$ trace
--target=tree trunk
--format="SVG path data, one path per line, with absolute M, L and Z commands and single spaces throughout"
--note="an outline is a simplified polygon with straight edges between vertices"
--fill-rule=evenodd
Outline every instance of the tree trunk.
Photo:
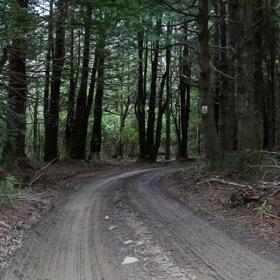
M 5 148 L 5 153 L 9 156 L 16 159 L 26 157 L 25 149 L 26 135 L 26 110 L 27 94 L 28 90 L 27 85 L 26 60 L 26 47 L 25 30 L 26 29 L 22 28 L 21 33 L 18 37 L 12 40 L 9 51 L 9 80 L 8 101 L 11 111 L 18 115 L 15 122 L 16 128 L 6 128 L 9 130 L 16 130 L 15 137 L 15 143 L 13 144 L 13 139 L 9 139 L 6 147 Z M 17 3 L 20 9 L 27 9 L 29 1 L 23 0 L 17 0 Z
M 77 82 L 75 75 L 75 60 L 74 47 L 75 39 L 74 28 L 72 25 L 71 29 L 70 38 L 70 59 L 69 64 L 70 68 L 69 79 L 69 87 L 68 98 L 67 111 L 67 115 L 65 131 L 65 136 L 66 154 L 69 155 L 70 151 L 70 146 L 71 142 L 73 125 L 74 119 L 75 110 L 76 88 L 77 85 L 76 80 Z M 73 16 L 74 8 L 73 6 L 72 8 L 72 15 L 70 16 Z M 77 51 L 80 52 L 80 48 Z M 79 62 L 78 64 L 78 69 L 79 67 Z M 79 57 L 79 53 L 78 54 Z
M 229 22 L 229 16 L 226 11 L 226 4 L 225 0 L 219 0 L 220 40 L 220 68 L 221 72 L 220 77 L 221 84 L 220 84 L 219 107 L 219 132 L 220 142 L 224 151 L 230 152 L 234 150 L 234 145 L 235 115 L 234 84 L 232 85 L 234 78 L 234 74 L 231 70 L 232 78 L 229 74 L 229 68 L 234 66 L 234 56 L 232 50 L 233 46 L 230 45 L 229 40 L 233 43 L 231 38 L 229 38 L 229 35 L 233 35 L 231 29 L 234 23 L 226 24 L 226 18 Z M 230 59 L 232 64 L 228 63 Z M 231 9 L 227 9 L 229 11 Z
M 156 126 L 155 139 L 155 143 L 154 143 L 152 152 L 149 156 L 149 160 L 154 161 L 156 161 L 161 141 L 162 127 L 162 120 L 165 109 L 166 104 L 163 104 L 163 100 L 164 92 L 166 78 L 166 74 L 167 73 L 163 74 L 159 91 L 158 110 L 157 121 Z
M 130 102 L 130 98 L 128 97 L 126 101 L 124 101 L 124 97 L 122 94 L 119 98 L 120 114 L 120 124 L 119 135 L 120 133 L 119 140 L 119 144 L 118 142 L 119 150 L 119 155 L 120 159 L 123 159 L 124 157 L 123 133 L 125 127 L 125 123 L 127 116 L 128 118 Z
M 180 73 L 180 89 L 179 87 L 180 95 L 180 115 L 181 113 L 180 120 L 181 124 L 180 125 L 180 137 L 178 159 L 183 160 L 188 159 L 188 133 L 189 125 L 190 103 L 190 92 L 191 88 L 190 85 L 189 80 L 191 80 L 191 71 L 189 53 L 189 48 L 187 44 L 188 40 L 188 36 L 187 35 L 188 31 L 188 27 L 186 25 L 184 28 L 184 41 L 186 44 L 183 49 L 181 66 Z
M 154 56 L 152 62 L 151 84 L 150 94 L 149 101 L 149 109 L 148 113 L 147 130 L 146 138 L 147 140 L 147 158 L 151 160 L 154 156 L 153 155 L 154 137 L 155 119 L 156 121 L 155 115 L 157 91 L 157 82 L 159 55 L 159 39 L 157 39 L 155 43 L 154 54 Z M 156 25 L 156 30 L 157 36 L 159 36 L 161 31 L 161 20 L 157 20 Z
M 170 108 L 171 92 L 170 88 L 171 72 L 171 46 L 168 46 L 166 52 L 166 106 L 165 110 L 166 122 L 166 133 L 165 154 L 165 158 L 166 160 L 170 160 L 171 140 L 171 115 Z M 168 22 L 167 33 L 168 38 L 167 42 L 167 46 L 171 43 L 170 40 L 170 35 L 172 31 L 170 22 L 169 24 Z
M 86 156 L 87 129 L 88 125 L 87 112 L 87 94 L 89 70 L 89 62 L 90 42 L 91 28 L 92 6 L 88 5 L 85 12 L 84 19 L 84 31 L 85 29 L 83 48 L 83 57 L 81 81 L 80 87 L 77 98 L 76 104 L 76 108 L 75 119 L 73 125 L 73 129 L 71 134 L 71 138 L 70 157 L 74 159 L 84 159 Z
M 220 27 L 219 20 L 220 22 L 219 1 L 221 0 L 213 0 L 213 7 L 217 23 L 215 25 L 213 39 L 215 47 L 213 51 L 212 50 L 212 55 L 215 67 L 219 69 L 220 69 L 221 61 L 221 51 L 223 51 L 219 48 L 220 42 Z M 214 99 L 214 104 L 215 120 L 216 128 L 219 135 L 219 114 L 220 108 L 219 110 L 220 84 L 221 84 L 220 77 L 221 75 L 219 71 L 215 71 L 214 76 L 215 84 L 213 89 Z
M 96 160 L 100 160 L 101 158 L 102 136 L 102 123 L 103 105 L 104 85 L 105 51 L 105 38 L 101 38 L 102 42 L 100 46 L 99 55 L 98 73 L 97 80 L 96 93 L 94 107 L 94 118 L 92 132 L 92 137 L 90 145 L 90 150 L 89 159 Z
M 238 143 L 240 150 L 245 150 L 249 149 L 258 150 L 262 149 L 263 129 L 262 122 L 262 118 L 260 117 L 258 108 L 256 103 L 254 83 L 255 79 L 255 51 L 253 23 L 254 21 L 254 1 L 252 0 L 239 2 L 239 32 L 241 40 L 239 41 L 238 58 L 238 90 L 239 94 L 238 98 L 239 102 L 239 110 L 238 114 L 239 118 L 239 130 L 238 132 L 239 136 Z
M 200 75 L 200 84 L 201 100 L 202 120 L 203 128 L 205 136 L 206 154 L 207 159 L 212 160 L 217 160 L 221 159 L 222 155 L 220 144 L 216 129 L 214 113 L 214 109 L 213 98 L 211 94 L 210 87 L 210 66 L 209 43 L 209 30 L 208 23 L 209 19 L 208 8 L 208 0 L 200 0 L 199 3 L 198 28 L 199 28 L 199 61 L 201 70 Z
M 264 124 L 264 149 L 272 150 L 275 144 L 275 119 L 277 108 L 275 104 L 276 100 L 275 89 L 276 89 L 275 84 L 276 55 L 276 48 L 277 50 L 276 42 L 277 34 L 279 34 L 276 27 L 277 23 L 276 20 L 277 16 L 275 13 L 276 6 L 275 0 L 271 0 L 266 2 L 266 8 L 263 4 L 256 12 L 256 15 L 260 16 L 262 11 L 262 19 L 260 24 L 262 28 L 259 32 L 267 31 L 264 35 L 264 44 L 262 44 L 263 49 L 265 49 L 267 54 L 266 62 L 267 74 L 267 79 L 264 96 L 265 96 Z M 257 57 L 263 57 L 260 49 Z M 261 24 L 263 24 L 266 28 L 265 30 Z M 260 12 L 260 8 L 262 8 Z
M 230 142 L 229 148 L 230 152 L 233 144 L 233 150 L 237 150 L 238 140 L 237 136 L 238 132 L 238 125 L 236 111 L 237 110 L 236 105 L 236 95 L 237 73 L 237 66 L 236 68 L 237 61 L 237 57 L 236 53 L 237 49 L 238 33 L 238 1 L 234 0 L 229 0 L 227 6 L 227 53 L 228 71 L 228 75 L 233 78 L 228 79 L 229 106 L 229 134 L 228 132 L 229 137 L 233 137 L 232 142 Z
M 36 89 L 35 96 L 34 110 L 33 117 L 33 157 L 35 160 L 39 160 L 39 156 L 38 141 L 38 129 L 39 125 L 38 121 L 38 117 L 39 99 L 39 91 L 40 90 Z
M 57 2 L 58 16 L 56 26 L 55 51 L 54 50 L 53 68 L 51 82 L 51 93 L 49 101 L 49 108 L 47 122 L 45 132 L 44 161 L 49 161 L 58 158 L 58 129 L 59 121 L 60 99 L 60 93 L 61 79 L 62 69 L 64 64 L 65 34 L 65 23 L 66 11 L 65 4 L 64 0 L 60 0 Z
M 275 113 L 275 141 L 274 145 L 276 150 L 279 151 L 280 149 L 280 65 L 278 62 L 275 67 L 275 78 L 274 82 L 275 86 L 275 108 L 276 106 Z M 278 39 L 275 43 L 275 50 L 276 48 L 275 56 L 277 61 L 280 61 L 280 40 Z M 278 25 L 275 25 L 275 34 L 279 34 L 280 29 L 279 22 Z M 275 9 L 275 2 L 273 2 L 274 16 L 276 16 Z
M 48 47 L 46 57 L 46 64 L 45 77 L 44 96 L 44 125 L 46 129 L 46 126 L 48 117 L 49 105 L 49 101 L 50 81 L 50 69 L 54 51 L 53 50 L 53 4 L 54 0 L 50 0 L 49 6 L 50 12 L 49 10 L 48 25 Z
M 142 160 L 146 158 L 146 138 L 145 117 L 146 98 L 145 91 L 145 80 L 143 75 L 144 65 L 143 67 L 144 61 L 143 63 L 144 55 L 143 56 L 144 48 L 144 33 L 142 32 L 138 32 L 138 88 L 137 97 L 135 105 L 135 113 L 137 120 L 138 124 L 139 136 L 139 159 Z

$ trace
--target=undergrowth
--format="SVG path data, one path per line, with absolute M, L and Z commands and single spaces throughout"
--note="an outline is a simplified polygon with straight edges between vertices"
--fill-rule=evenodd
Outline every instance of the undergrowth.
M 251 167 L 258 164 L 259 159 L 258 154 L 245 151 L 246 152 L 234 152 L 226 154 L 221 160 L 213 162 L 208 162 L 204 167 L 206 171 L 213 172 L 220 172 L 228 176 L 237 176 L 240 178 L 245 177 L 246 179 L 256 177 L 260 174 L 259 170 Z
M 266 199 L 258 209 L 258 212 L 260 216 L 264 216 L 271 213 L 272 209 L 272 207 L 271 203 L 267 200 Z
M 13 176 L 7 176 L 4 180 L 0 182 L 0 204 L 13 204 L 19 197 L 18 183 L 17 179 Z

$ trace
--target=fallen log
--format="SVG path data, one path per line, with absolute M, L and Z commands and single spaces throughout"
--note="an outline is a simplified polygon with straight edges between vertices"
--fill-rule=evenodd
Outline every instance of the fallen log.
M 234 208 L 238 206 L 241 206 L 251 202 L 255 202 L 260 200 L 261 198 L 261 194 L 254 190 L 245 190 L 247 191 L 241 190 L 239 189 L 238 191 L 231 195 L 230 201 L 231 203 L 231 207 Z
M 247 188 L 251 190 L 253 190 L 253 187 L 247 184 L 242 184 L 230 181 L 227 181 L 223 179 L 215 178 L 209 178 L 211 179 L 204 180 L 197 183 L 197 185 L 200 185 L 206 182 L 207 183 L 215 182 L 218 183 L 222 183 L 220 184 L 235 186 L 241 188 Z

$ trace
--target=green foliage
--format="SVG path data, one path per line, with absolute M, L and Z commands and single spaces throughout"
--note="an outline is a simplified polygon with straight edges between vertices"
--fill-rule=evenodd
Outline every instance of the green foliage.
M 5 180 L 0 182 L 0 204 L 12 204 L 18 199 L 20 195 L 17 189 L 16 190 L 16 185 L 18 185 L 17 179 L 13 176 L 8 176 Z
M 7 144 L 8 140 L 9 141 L 8 146 L 12 149 L 14 144 L 15 144 L 16 129 L 15 122 L 15 121 L 20 117 L 13 112 L 12 112 L 7 103 L 4 102 L 0 100 L 0 147 L 2 147 Z
M 271 213 L 272 209 L 272 206 L 268 200 L 265 200 L 262 204 L 258 209 L 258 212 L 260 216 L 264 216 L 270 213 Z
M 249 166 L 256 165 L 258 161 L 257 154 L 249 152 L 249 151 L 238 151 L 230 153 L 225 154 L 223 160 L 214 162 L 209 162 L 206 168 L 212 171 L 220 171 L 226 173 L 230 175 L 236 174 L 240 176 L 244 175 L 248 176 L 250 175 L 254 175 L 254 170 L 249 168 Z
M 16 1 L 1 0 L 0 7 L 0 39 L 4 38 L 6 42 L 16 37 L 19 37 L 23 35 L 23 32 L 22 27 L 25 26 L 30 26 L 35 18 L 31 16 L 31 15 L 27 9 L 21 9 Z

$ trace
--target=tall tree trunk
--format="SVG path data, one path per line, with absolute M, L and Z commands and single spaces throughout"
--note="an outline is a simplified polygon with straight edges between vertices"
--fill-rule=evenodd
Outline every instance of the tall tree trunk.
M 39 160 L 39 156 L 38 141 L 38 127 L 39 129 L 38 117 L 39 99 L 39 91 L 40 90 L 36 89 L 35 96 L 34 110 L 33 117 L 33 157 L 35 160 Z
M 238 58 L 238 90 L 239 94 L 238 98 L 239 102 L 239 110 L 238 115 L 239 119 L 238 144 L 240 149 L 243 150 L 251 149 L 258 150 L 262 148 L 262 133 L 263 129 L 262 122 L 256 102 L 254 85 L 255 77 L 255 47 L 254 40 L 255 42 L 253 25 L 254 21 L 254 0 L 249 0 L 247 1 L 239 1 L 239 32 L 241 40 L 239 41 Z M 251 122 L 247 122 L 250 118 Z
M 189 125 L 190 103 L 190 95 L 191 87 L 189 82 L 191 79 L 191 72 L 189 52 L 189 48 L 187 44 L 188 42 L 188 28 L 186 25 L 184 28 L 184 40 L 185 46 L 183 47 L 182 60 L 180 72 L 180 85 L 179 89 L 180 93 L 180 132 L 180 137 L 178 159 L 184 160 L 188 158 L 188 133 Z
M 65 131 L 65 136 L 66 154 L 69 155 L 70 149 L 71 139 L 75 110 L 76 88 L 77 85 L 76 80 L 77 82 L 75 75 L 75 60 L 74 47 L 75 41 L 74 26 L 71 26 L 70 37 L 70 53 L 69 64 L 70 68 L 69 79 L 69 87 L 68 98 L 67 111 L 67 115 Z M 72 7 L 71 16 L 73 16 L 74 11 L 74 7 Z M 78 52 L 81 52 L 80 51 L 80 47 L 78 47 Z M 79 62 L 78 64 L 78 69 L 79 67 Z M 79 57 L 79 53 L 78 54 Z
M 208 0 L 200 0 L 199 3 L 198 28 L 199 28 L 199 61 L 201 70 L 200 75 L 200 84 L 201 100 L 202 120 L 205 137 L 206 153 L 206 157 L 210 160 L 217 160 L 221 158 L 222 154 L 218 136 L 217 134 L 215 122 L 213 98 L 211 94 L 210 87 L 210 66 L 209 43 L 209 30 L 208 23 L 209 19 L 208 8 Z
M 238 145 L 237 141 L 238 127 L 236 111 L 237 110 L 236 105 L 236 95 L 237 73 L 237 66 L 236 68 L 237 60 L 237 55 L 236 55 L 238 43 L 237 44 L 238 38 L 238 1 L 234 0 L 229 0 L 227 3 L 227 53 L 228 71 L 228 75 L 233 78 L 228 79 L 229 106 L 229 137 L 233 137 L 233 149 L 236 150 Z M 231 151 L 232 143 L 231 141 L 229 147 Z
M 155 137 L 155 141 L 153 147 L 152 153 L 150 155 L 149 159 L 153 161 L 156 161 L 161 141 L 162 127 L 162 120 L 165 109 L 166 104 L 163 104 L 164 91 L 166 78 L 166 74 L 167 73 L 163 74 L 161 82 L 159 91 L 158 106 L 158 110 L 156 126 Z
M 234 86 L 230 86 L 230 82 L 234 81 L 234 76 L 231 77 L 229 74 L 229 68 L 234 66 L 234 60 L 231 66 L 228 60 L 231 59 L 232 54 L 232 47 L 229 43 L 229 30 L 228 30 L 233 23 L 230 23 L 227 27 L 226 19 L 229 19 L 227 13 L 226 4 L 225 0 L 219 0 L 220 28 L 220 68 L 221 72 L 220 77 L 221 84 L 220 84 L 219 107 L 219 130 L 220 142 L 224 151 L 230 152 L 234 150 L 234 134 L 235 126 L 234 119 L 235 121 L 234 91 L 235 93 Z
M 15 123 L 17 128 L 6 128 L 9 130 L 16 129 L 15 144 L 11 143 L 14 141 L 12 139 L 8 140 L 7 147 L 5 147 L 5 153 L 10 156 L 16 159 L 26 157 L 25 149 L 26 135 L 26 113 L 27 91 L 28 91 L 27 84 L 26 61 L 26 48 L 25 31 L 24 26 L 21 30 L 21 34 L 16 38 L 12 40 L 9 51 L 9 73 L 8 71 L 9 79 L 8 101 L 11 111 L 15 112 L 18 116 Z M 29 1 L 25 0 L 17 0 L 17 3 L 20 9 L 27 9 Z
M 213 38 L 215 47 L 212 53 L 214 64 L 216 68 L 220 69 L 221 61 L 221 51 L 222 51 L 219 46 L 220 44 L 220 26 L 219 22 L 220 22 L 219 1 L 221 0 L 213 0 L 213 7 L 217 23 L 215 25 Z M 215 79 L 214 89 L 213 87 L 214 101 L 214 106 L 215 118 L 216 128 L 219 134 L 219 114 L 220 108 L 219 110 L 220 84 L 221 84 L 220 77 L 221 76 L 220 71 L 215 71 L 214 76 L 215 74 L 214 81 Z
M 99 57 L 98 70 L 97 79 L 96 92 L 94 106 L 94 118 L 92 132 L 92 136 L 90 146 L 90 151 L 89 158 L 95 160 L 100 160 L 101 158 L 102 136 L 102 126 L 103 104 L 104 87 L 105 59 L 105 38 L 100 37 L 102 41 L 101 43 L 99 53 Z
M 266 1 L 266 5 L 260 6 L 261 2 L 257 8 L 256 15 L 260 15 L 262 11 L 262 20 L 259 20 L 259 25 L 263 24 L 267 28 L 265 29 L 261 26 L 262 27 L 261 31 L 265 30 L 267 31 L 263 36 L 265 40 L 262 51 L 265 49 L 267 54 L 266 62 L 267 74 L 267 81 L 264 94 L 265 98 L 264 127 L 264 149 L 272 150 L 275 144 L 275 119 L 277 107 L 275 105 L 276 98 L 275 93 L 275 80 L 276 58 L 276 48 L 277 50 L 276 41 L 277 31 L 276 24 L 277 24 L 276 20 L 277 16 L 275 13 L 275 0 L 269 0 L 271 1 Z M 259 51 L 258 57 L 262 56 L 261 50 Z M 262 8 L 260 12 L 260 8 Z
M 155 115 L 157 91 L 157 82 L 159 55 L 159 38 L 156 39 L 154 50 L 154 56 L 152 62 L 151 84 L 150 94 L 149 101 L 149 107 L 147 125 L 147 132 L 146 136 L 147 142 L 147 158 L 153 160 L 153 156 L 154 136 L 154 132 L 156 116 Z M 162 23 L 161 20 L 157 20 L 156 25 L 156 30 L 157 36 L 159 36 L 161 32 L 161 27 Z
M 54 50 L 53 68 L 51 82 L 51 93 L 49 101 L 49 108 L 47 122 L 45 132 L 44 160 L 49 161 L 58 158 L 58 131 L 59 121 L 60 99 L 60 93 L 61 79 L 62 69 L 64 64 L 65 38 L 65 26 L 66 9 L 64 0 L 59 0 L 57 3 L 57 8 L 58 12 L 56 26 L 56 34 Z
M 274 79 L 275 87 L 275 108 L 276 106 L 275 113 L 275 141 L 274 145 L 276 150 L 279 151 L 280 149 L 280 66 L 278 62 L 275 67 L 275 81 Z M 280 39 L 279 35 L 277 36 L 278 40 L 276 40 L 275 45 L 275 56 L 277 61 L 280 61 Z M 279 11 L 277 12 L 276 8 L 276 4 L 277 3 L 273 2 L 273 14 L 276 19 L 277 14 L 278 15 L 279 15 Z M 275 30 L 275 34 L 279 34 L 280 28 L 279 22 L 274 26 Z
M 147 154 L 146 145 L 146 139 L 145 116 L 146 99 L 145 88 L 145 80 L 143 72 L 145 70 L 144 67 L 144 32 L 139 31 L 141 32 L 138 32 L 138 88 L 137 97 L 135 105 L 135 113 L 137 120 L 138 124 L 139 142 L 139 159 L 143 160 L 144 159 L 146 158 L 146 152 Z
M 46 65 L 45 76 L 44 95 L 44 125 L 46 129 L 49 107 L 49 101 L 50 81 L 50 73 L 51 63 L 53 56 L 54 53 L 53 48 L 53 4 L 54 0 L 50 0 L 49 7 L 48 26 L 48 47 L 46 57 Z
M 87 129 L 88 125 L 87 114 L 87 90 L 88 86 L 89 66 L 90 39 L 91 32 L 91 28 L 92 6 L 88 5 L 85 12 L 84 19 L 84 28 L 85 30 L 83 48 L 83 60 L 81 80 L 80 88 L 78 94 L 76 104 L 76 111 L 75 118 L 71 135 L 70 157 L 76 159 L 84 159 L 86 156 Z
M 169 46 L 171 42 L 170 40 L 170 36 L 172 31 L 170 22 L 168 23 L 167 32 L 167 37 L 168 35 L 167 44 L 168 46 L 166 50 L 166 106 L 165 110 L 166 124 L 166 133 L 165 154 L 165 158 L 166 160 L 170 160 L 171 140 L 171 111 L 170 113 L 171 95 L 170 85 L 171 75 L 171 46 Z
M 124 158 L 124 152 L 123 133 L 124 131 L 126 118 L 128 117 L 129 112 L 130 100 L 129 96 L 125 102 L 124 97 L 122 94 L 119 98 L 120 114 L 119 119 L 120 117 L 120 123 L 119 134 L 120 134 L 118 143 L 119 149 L 118 147 L 119 153 L 120 160 Z

